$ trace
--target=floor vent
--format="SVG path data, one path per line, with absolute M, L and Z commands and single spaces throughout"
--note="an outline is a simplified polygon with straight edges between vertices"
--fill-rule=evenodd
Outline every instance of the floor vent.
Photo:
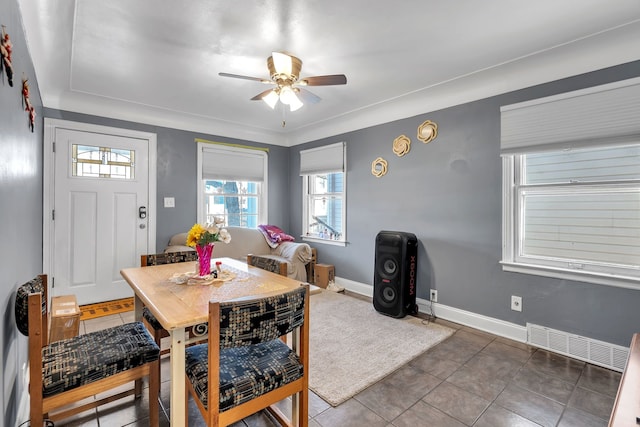
M 529 344 L 593 364 L 617 371 L 622 372 L 625 367 L 629 352 L 628 348 L 556 330 L 533 324 L 527 323 L 527 340 Z

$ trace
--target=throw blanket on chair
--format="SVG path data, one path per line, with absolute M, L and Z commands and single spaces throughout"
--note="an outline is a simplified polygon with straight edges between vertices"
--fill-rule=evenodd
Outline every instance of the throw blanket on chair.
M 277 248 L 282 242 L 291 241 L 291 242 L 296 241 L 294 237 L 285 233 L 283 230 L 276 226 L 272 225 L 258 225 L 258 229 L 261 231 L 265 238 L 268 245 L 272 248 Z

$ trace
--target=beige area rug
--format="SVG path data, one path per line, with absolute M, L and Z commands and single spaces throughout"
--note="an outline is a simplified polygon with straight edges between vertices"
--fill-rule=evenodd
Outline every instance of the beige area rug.
M 401 319 L 397 319 L 377 313 L 371 303 L 352 297 L 327 291 L 323 291 L 310 297 L 310 373 L 309 388 L 334 407 L 338 405 L 399 368 L 406 363 L 454 333 L 453 329 L 410 316 Z

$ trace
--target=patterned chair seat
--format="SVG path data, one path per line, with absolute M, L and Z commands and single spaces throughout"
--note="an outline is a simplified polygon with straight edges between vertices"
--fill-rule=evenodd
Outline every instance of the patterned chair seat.
M 220 355 L 220 413 L 296 380 L 303 376 L 303 366 L 295 352 L 280 340 L 275 340 L 250 346 L 222 349 Z M 186 373 L 205 408 L 208 408 L 207 388 L 208 384 L 208 344 L 200 344 L 186 349 Z
M 155 330 L 162 330 L 163 328 L 159 321 L 156 318 L 146 306 L 143 309 L 142 315 L 143 319 L 147 321 L 151 327 Z
M 147 330 L 139 321 L 82 335 L 69 339 L 55 342 L 42 348 L 43 372 L 43 397 L 51 396 L 113 375 L 158 359 L 160 350 Z

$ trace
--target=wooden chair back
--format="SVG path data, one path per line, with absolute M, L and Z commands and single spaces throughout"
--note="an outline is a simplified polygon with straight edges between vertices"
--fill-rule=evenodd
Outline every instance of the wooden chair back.
M 250 254 L 247 257 L 247 264 L 253 266 L 284 276 L 287 276 L 287 263 L 278 260 L 273 258 Z
M 159 265 L 183 262 L 196 261 L 198 258 L 196 251 L 181 251 L 179 252 L 174 252 L 153 254 L 149 254 L 141 255 L 141 267 L 148 266 Z
M 308 422 L 309 328 L 309 285 L 303 285 L 299 288 L 292 291 L 250 300 L 240 299 L 223 302 L 209 302 L 209 308 L 208 355 L 207 361 L 208 383 L 208 404 L 206 408 L 201 401 L 191 381 L 187 376 L 187 388 L 192 395 L 208 426 L 229 426 L 250 415 L 266 408 L 282 426 L 298 425 L 306 427 Z M 293 337 L 291 348 L 296 355 L 302 367 L 302 374 L 299 378 L 258 396 L 238 396 L 239 393 L 226 392 L 224 399 L 234 399 L 233 404 L 225 403 L 220 399 L 220 373 L 225 371 L 225 366 L 221 366 L 221 351 L 262 344 L 268 342 L 277 342 L 278 346 L 288 348 L 280 339 L 290 333 Z M 287 417 L 275 404 L 291 396 L 291 418 Z M 221 412 L 220 408 L 222 404 L 230 406 Z

